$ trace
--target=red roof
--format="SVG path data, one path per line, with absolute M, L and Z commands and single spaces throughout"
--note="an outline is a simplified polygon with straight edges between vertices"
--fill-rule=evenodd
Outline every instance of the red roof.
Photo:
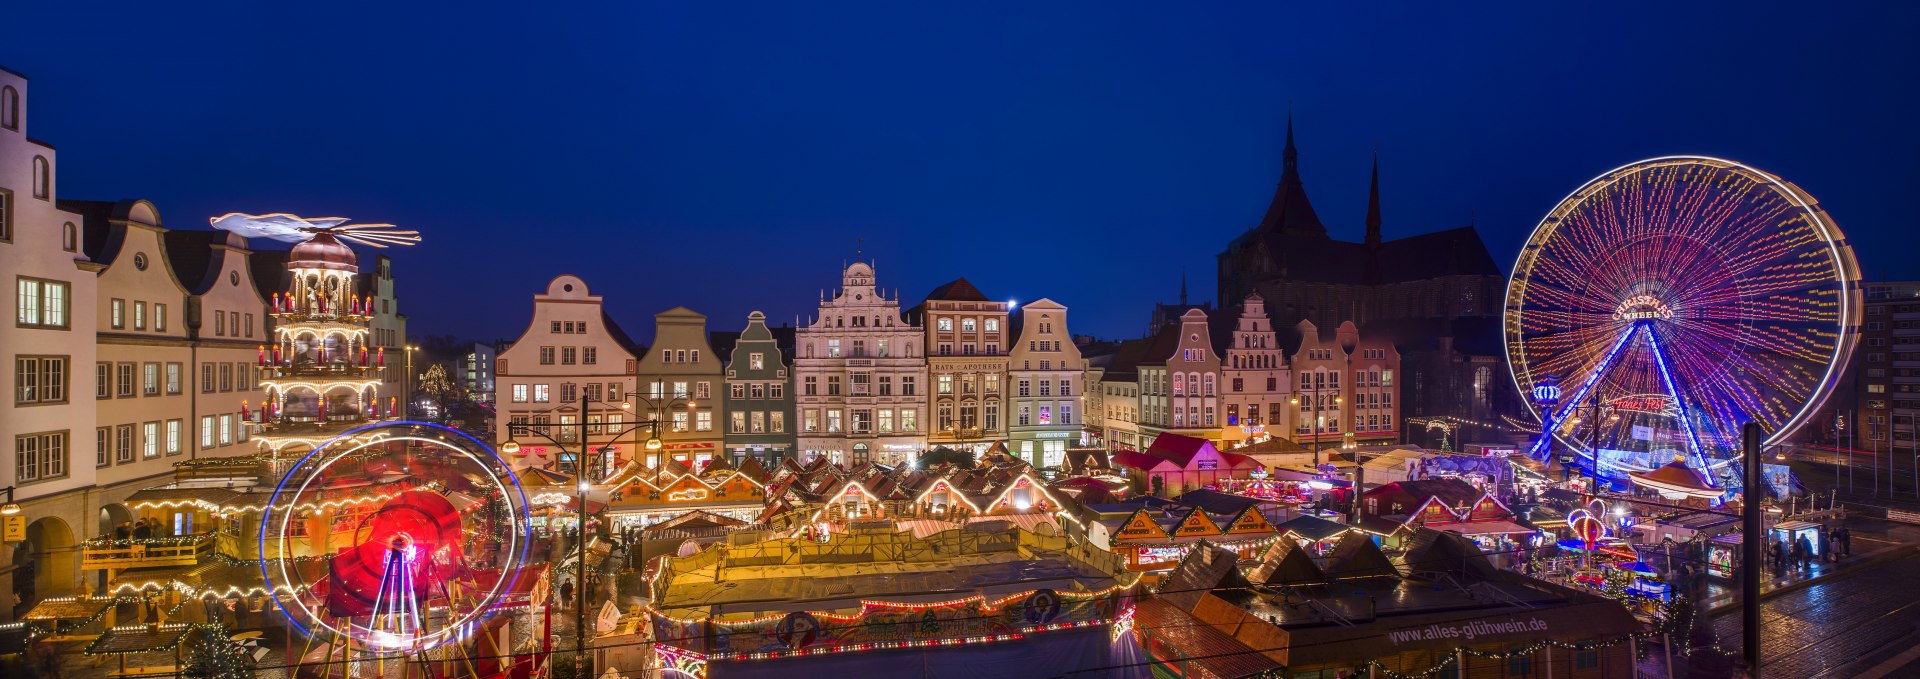
M 1210 446 L 1209 442 L 1205 439 L 1169 433 L 1162 433 L 1156 437 L 1146 452 L 1147 455 L 1171 461 L 1183 469 L 1187 467 L 1203 446 Z
M 1150 471 L 1170 461 L 1165 459 L 1134 451 L 1123 450 L 1113 453 L 1110 457 L 1110 462 L 1117 465 L 1146 471 Z

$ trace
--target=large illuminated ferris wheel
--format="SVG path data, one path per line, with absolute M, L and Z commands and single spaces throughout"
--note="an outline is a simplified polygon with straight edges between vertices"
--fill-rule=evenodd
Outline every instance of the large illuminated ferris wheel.
M 1757 422 L 1771 445 L 1784 441 L 1813 416 L 1832 390 L 1858 338 L 1860 305 L 1858 264 L 1840 231 L 1810 195 L 1778 177 L 1738 163 L 1717 158 L 1680 156 L 1639 161 L 1596 177 L 1565 198 L 1539 223 L 1518 259 L 1509 285 L 1504 320 L 1507 353 L 1520 393 L 1540 397 L 1530 404 L 1546 432 L 1531 449 L 1540 458 L 1556 438 L 1580 465 L 1610 478 L 1667 464 L 1678 455 L 1705 473 L 1739 448 L 1742 425 Z

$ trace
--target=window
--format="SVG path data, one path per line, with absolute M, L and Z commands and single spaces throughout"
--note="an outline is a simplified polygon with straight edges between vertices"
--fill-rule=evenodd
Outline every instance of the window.
M 96 363 L 96 398 L 101 399 L 111 398 L 113 385 L 113 364 L 109 362 Z
M 153 331 L 165 331 L 167 324 L 167 305 L 156 302 L 153 306 Z
M 133 324 L 135 330 L 145 330 L 147 325 L 147 302 L 135 301 L 133 308 Z
M 989 318 L 984 321 L 984 328 L 985 332 L 991 333 L 999 331 L 999 322 L 997 318 Z
M 184 422 L 179 419 L 166 421 L 165 442 L 164 452 L 168 455 L 177 455 L 183 453 L 183 444 L 182 439 Z
M 10 190 L 0 189 L 0 241 L 10 241 L 12 237 L 12 194 Z
M 209 415 L 201 417 L 200 449 L 205 450 L 215 447 L 215 420 L 214 416 Z M 122 462 L 130 461 L 131 452 L 125 452 L 127 448 L 123 447 L 121 457 Z
M 729 414 L 729 433 L 745 433 L 745 413 L 742 411 L 734 411 Z
M 542 365 L 552 365 L 555 361 L 555 348 L 550 346 L 539 347 L 539 363 Z
M 113 329 L 125 329 L 125 300 L 119 299 L 112 299 L 110 302 L 110 327 Z
M 227 334 L 226 323 L 226 313 L 222 311 L 212 311 L 215 322 L 215 336 L 224 336 Z
M 219 391 L 225 392 L 232 390 L 233 385 L 232 364 L 222 363 L 219 366 Z
M 160 422 L 147 422 L 142 425 L 141 450 L 142 459 L 153 459 L 159 457 L 160 431 Z
M 511 402 L 523 403 L 528 401 L 528 385 L 522 384 L 517 384 L 511 386 Z
M 233 416 L 228 414 L 223 414 L 218 417 L 219 425 L 219 444 L 224 447 L 233 443 L 232 427 L 233 423 Z
M 901 431 L 908 432 L 917 431 L 917 411 L 914 409 L 904 409 L 900 411 L 900 417 Z
M 768 385 L 769 389 L 769 398 L 774 399 L 780 399 L 784 398 L 784 383 L 772 383 Z M 882 377 L 882 395 L 887 395 L 888 378 Z
M 1052 396 L 1052 381 L 1048 379 L 1043 379 L 1039 381 L 1039 396 Z
M 784 412 L 780 411 L 774 411 L 770 413 L 770 431 L 774 433 L 784 433 L 786 430 L 784 419 Z
M 946 332 L 951 332 L 953 329 L 953 323 L 951 318 L 941 318 L 937 320 L 937 327 L 939 331 Z
M 32 187 L 33 197 L 43 200 L 50 200 L 51 191 L 50 162 L 43 156 L 35 156 L 33 163 Z
M 967 318 L 962 320 L 962 332 L 976 332 L 976 321 L 972 318 Z
M 623 391 L 621 383 L 607 383 L 607 401 L 618 402 L 623 401 Z
M 1026 379 L 1022 379 L 1017 382 L 1016 392 L 1018 396 L 1024 397 L 1031 396 L 1030 381 Z
M 827 396 L 837 396 L 842 394 L 842 380 L 840 375 L 828 375 Z
M 142 365 L 142 391 L 144 396 L 156 396 L 160 394 L 160 364 L 149 362 Z
M 560 363 L 563 365 L 575 365 L 577 358 L 577 348 L 570 346 L 561 348 L 561 356 Z
M 984 407 L 984 420 L 985 430 L 994 431 L 999 429 L 998 412 L 999 407 L 997 402 L 987 402 Z
M 1031 426 L 1031 406 L 1027 404 L 1020 404 L 1017 409 L 1016 422 L 1016 426 Z
M 69 283 L 22 277 L 17 280 L 18 300 L 16 322 L 21 327 L 56 328 L 68 328 L 69 308 Z
M 827 432 L 840 432 L 842 429 L 842 411 L 836 409 L 827 411 Z
M 215 377 L 215 370 L 214 363 L 202 363 L 201 388 L 202 393 L 212 393 L 216 390 L 217 384 Z
M 254 336 L 254 314 L 248 312 L 245 316 L 245 337 L 250 338 Z
M 96 467 L 108 467 L 111 461 L 109 451 L 112 435 L 110 427 L 101 427 L 96 429 Z
M 16 132 L 19 128 L 19 95 L 17 90 L 10 86 L 0 87 L 0 128 Z
M 689 394 L 689 382 L 674 382 L 672 385 L 672 393 L 674 398 L 687 398 Z
M 582 348 L 581 363 L 587 365 L 593 365 L 597 364 L 597 347 L 588 346 Z
M 671 430 L 675 432 L 687 432 L 689 427 L 688 422 L 688 413 L 684 412 L 673 412 Z
M 563 402 L 573 402 L 577 400 L 577 385 L 573 383 L 562 383 L 561 386 L 560 400 Z
M 818 431 L 818 411 L 814 409 L 807 409 L 803 411 L 803 431 L 808 432 L 813 432 Z
M 689 362 L 688 357 L 688 351 L 683 349 L 674 351 L 675 361 L 673 362 L 682 363 Z
M 901 395 L 906 396 L 912 396 L 916 395 L 916 378 L 913 376 L 905 376 L 901 377 L 902 387 Z
M 20 483 L 66 477 L 68 441 L 68 431 L 22 434 L 15 439 L 16 470 L 16 481 Z
M 712 431 L 713 427 L 713 413 L 710 411 L 701 411 L 696 413 L 695 426 L 696 431 Z
M 936 392 L 940 394 L 953 394 L 953 379 L 951 375 L 938 375 L 936 378 Z
M 766 399 L 766 389 L 767 385 L 759 383 L 755 383 L 750 386 L 749 394 L 751 398 L 755 400 L 762 400 Z
M 173 395 L 181 394 L 183 390 L 183 363 L 173 362 L 165 364 L 164 373 L 165 394 Z
M 706 381 L 702 381 L 695 384 L 694 398 L 698 400 L 707 400 L 711 398 L 711 383 Z
M 539 403 L 545 403 L 550 402 L 550 385 L 544 384 L 533 385 L 534 390 L 533 401 Z
M 1073 424 L 1072 409 L 1071 404 L 1063 403 L 1059 407 L 1059 424 L 1066 425 Z
M 817 395 L 817 377 L 810 375 L 803 378 L 803 395 L 810 396 Z
M 57 404 L 67 402 L 68 356 L 18 356 L 16 360 L 15 382 L 16 386 L 16 405 Z M 130 372 L 126 377 L 131 378 Z
M 550 334 L 558 334 L 562 333 L 563 325 L 562 321 L 552 321 L 550 327 Z
M 746 385 L 742 383 L 734 383 L 730 385 L 730 398 L 737 400 L 742 400 L 746 398 Z
M 841 343 L 839 339 L 828 339 L 828 358 L 838 358 L 841 354 Z
M 758 370 L 764 369 L 764 354 L 759 352 L 754 352 L 749 355 L 749 369 Z

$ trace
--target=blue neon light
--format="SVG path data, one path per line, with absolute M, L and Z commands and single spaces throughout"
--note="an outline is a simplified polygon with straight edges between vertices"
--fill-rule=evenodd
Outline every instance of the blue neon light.
M 1598 380 L 1608 369 L 1632 337 L 1634 328 L 1629 328 L 1616 342 L 1602 361 L 1583 383 L 1572 399 L 1556 414 L 1549 409 L 1548 423 L 1560 421 L 1576 407 L 1596 385 Z M 1529 451 L 1530 457 L 1542 453 L 1552 435 L 1551 428 L 1543 428 L 1543 435 Z
M 1715 485 L 1704 455 L 1704 451 L 1694 430 L 1683 398 L 1669 370 L 1659 343 L 1651 327 L 1643 321 L 1639 326 L 1646 334 L 1664 384 L 1674 399 L 1679 411 L 1679 417 L 1692 449 L 1691 453 L 1695 464 L 1710 487 Z

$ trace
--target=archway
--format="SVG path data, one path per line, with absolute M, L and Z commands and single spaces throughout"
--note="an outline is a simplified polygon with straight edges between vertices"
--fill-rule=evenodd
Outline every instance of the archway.
M 26 539 L 15 549 L 14 562 L 17 568 L 14 574 L 14 589 L 21 606 L 28 607 L 46 597 L 72 593 L 76 585 L 78 550 L 73 532 L 66 522 L 56 517 L 45 517 L 30 523 L 26 529 Z
M 101 536 L 113 536 L 115 527 L 134 521 L 134 515 L 123 503 L 109 503 L 100 508 L 98 530 L 94 535 Z

